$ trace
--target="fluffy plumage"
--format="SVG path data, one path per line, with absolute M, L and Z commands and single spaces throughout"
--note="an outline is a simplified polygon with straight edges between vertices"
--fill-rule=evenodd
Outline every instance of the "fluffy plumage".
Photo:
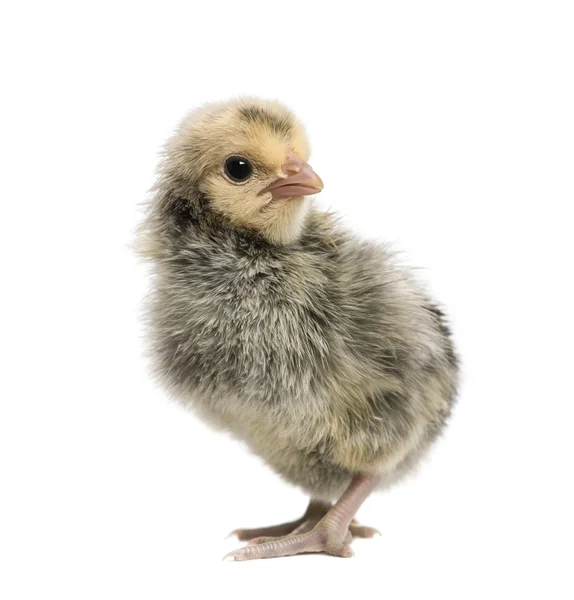
M 382 245 L 358 239 L 329 214 L 319 212 L 305 196 L 272 203 L 254 193 L 275 177 L 288 149 L 307 161 L 309 148 L 301 126 L 290 112 L 279 104 L 244 98 L 227 104 L 211 105 L 189 115 L 167 145 L 154 197 L 140 232 L 140 250 L 154 265 L 153 289 L 148 309 L 152 355 L 157 375 L 173 395 L 193 408 L 212 424 L 225 429 L 244 442 L 285 479 L 307 491 L 313 498 L 331 501 L 340 495 L 356 474 L 378 474 L 380 488 L 391 483 L 415 465 L 444 426 L 456 395 L 457 362 L 444 316 L 409 273 L 395 264 L 391 253 Z M 246 186 L 232 186 L 220 172 L 226 156 L 240 152 L 258 165 L 254 180 Z

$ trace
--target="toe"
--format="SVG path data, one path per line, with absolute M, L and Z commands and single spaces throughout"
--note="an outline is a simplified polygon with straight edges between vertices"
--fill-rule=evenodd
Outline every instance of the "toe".
M 246 546 L 227 554 L 223 559 L 238 561 L 289 556 L 304 553 L 312 553 L 323 552 L 334 556 L 345 557 L 354 556 L 349 543 L 353 539 L 349 531 L 342 540 L 322 528 L 317 528 L 310 532 L 300 535 L 290 535 L 280 538 L 274 538 L 270 540 L 258 539 L 253 540 Z
M 277 540 L 280 537 L 266 536 L 261 536 L 249 540 L 247 545 L 256 545 L 260 544 Z
M 235 535 L 240 541 L 248 541 L 258 537 L 275 537 L 288 535 L 290 533 L 304 522 L 301 518 L 300 520 L 267 527 L 247 529 L 243 528 L 232 531 L 230 535 L 231 536 Z
M 228 553 L 223 560 L 243 561 L 256 559 L 271 558 L 291 555 L 296 554 L 300 551 L 296 543 L 298 541 L 290 537 L 288 543 L 284 543 L 285 537 L 282 541 L 275 540 L 264 542 L 257 544 L 249 544 L 244 547 Z
M 352 524 L 348 527 L 350 532 L 354 538 L 371 538 L 377 535 L 381 535 L 380 531 L 376 529 L 371 527 L 363 526 L 356 524 Z

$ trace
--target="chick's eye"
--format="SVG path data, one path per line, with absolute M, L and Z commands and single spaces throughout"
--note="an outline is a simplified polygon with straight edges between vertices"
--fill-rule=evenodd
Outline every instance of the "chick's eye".
M 224 168 L 226 173 L 232 180 L 240 182 L 246 181 L 252 175 L 253 169 L 251 163 L 245 158 L 237 156 L 230 156 L 225 162 Z

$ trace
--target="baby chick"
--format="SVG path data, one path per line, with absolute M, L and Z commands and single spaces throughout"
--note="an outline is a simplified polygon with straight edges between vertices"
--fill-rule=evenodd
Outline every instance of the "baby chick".
M 321 191 L 323 183 L 308 164 L 309 146 L 302 126 L 288 109 L 276 102 L 247 98 L 206 106 L 189 114 L 167 144 L 153 199 L 139 233 L 139 252 L 153 262 L 155 274 L 148 312 L 152 355 L 157 375 L 169 391 L 214 426 L 231 432 L 285 479 L 308 493 L 311 499 L 306 514 L 296 521 L 266 528 L 236 530 L 238 537 L 251 543 L 227 555 L 236 561 L 313 552 L 349 557 L 352 537 L 371 537 L 376 530 L 358 525 L 353 516 L 372 490 L 388 487 L 416 466 L 444 426 L 453 405 L 457 384 L 457 360 L 443 315 L 406 270 L 399 268 L 383 246 L 355 238 L 330 215 L 315 208 L 308 197 Z

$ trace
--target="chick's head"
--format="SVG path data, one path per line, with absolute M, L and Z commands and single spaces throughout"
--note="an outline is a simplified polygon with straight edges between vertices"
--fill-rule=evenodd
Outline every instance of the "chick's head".
M 189 114 L 167 146 L 166 168 L 169 180 L 176 180 L 190 192 L 186 195 L 204 203 L 208 209 L 232 226 L 252 230 L 274 244 L 288 244 L 297 239 L 303 225 L 307 207 L 306 196 L 320 192 L 324 184 L 308 164 L 309 146 L 303 127 L 289 110 L 279 103 L 250 98 L 245 98 L 222 104 L 208 105 Z

